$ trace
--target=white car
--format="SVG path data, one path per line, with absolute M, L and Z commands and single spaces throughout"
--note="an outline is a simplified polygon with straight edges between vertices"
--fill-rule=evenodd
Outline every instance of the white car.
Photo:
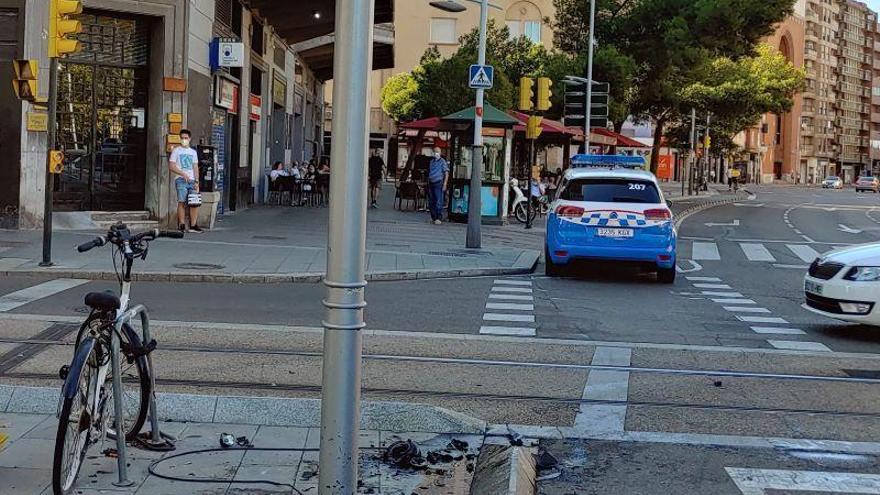
M 841 189 L 843 188 L 843 181 L 839 177 L 835 176 L 827 176 L 822 183 L 822 188 Z
M 804 307 L 810 311 L 830 318 L 857 323 L 880 326 L 880 261 L 880 243 L 871 243 L 834 250 L 825 254 L 812 263 L 804 280 L 804 289 L 806 301 Z

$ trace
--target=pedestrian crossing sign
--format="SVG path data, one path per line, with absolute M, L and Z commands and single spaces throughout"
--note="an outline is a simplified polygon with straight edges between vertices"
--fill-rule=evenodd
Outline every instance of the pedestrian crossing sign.
M 479 65 L 475 64 L 470 66 L 469 87 L 472 89 L 490 89 L 493 87 L 494 75 L 494 67 L 489 65 Z

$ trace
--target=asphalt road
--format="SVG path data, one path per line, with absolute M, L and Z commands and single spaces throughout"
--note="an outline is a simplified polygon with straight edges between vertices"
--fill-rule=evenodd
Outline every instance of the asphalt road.
M 878 442 L 880 430 L 880 330 L 828 320 L 802 309 L 802 276 L 813 256 L 838 246 L 880 240 L 880 195 L 788 187 L 755 187 L 753 199 L 702 211 L 687 218 L 680 230 L 678 281 L 672 285 L 658 284 L 651 275 L 613 266 L 580 267 L 562 279 L 542 275 L 371 283 L 367 288 L 364 393 L 366 399 L 417 401 L 446 407 L 499 424 L 572 427 L 584 426 L 595 434 L 603 430 L 659 434 L 663 444 L 577 441 L 551 446 L 568 457 L 584 451 L 597 458 L 571 463 L 557 484 L 548 484 L 542 493 L 737 493 L 737 484 L 726 468 L 872 472 L 858 458 L 852 467 L 750 447 L 683 446 L 675 435 L 722 435 L 735 437 Z M 161 348 L 155 357 L 162 390 L 184 392 L 317 397 L 320 392 L 322 284 L 185 284 L 140 282 L 134 285 L 132 299 L 149 306 Z M 8 277 L 0 280 L 0 383 L 57 386 L 56 369 L 70 359 L 70 334 L 42 347 L 19 364 L 24 339 L 35 339 L 55 322 L 68 323 L 84 315 L 83 293 L 114 288 L 112 282 L 90 282 L 70 288 L 45 289 L 46 279 Z M 700 467 L 670 478 L 664 459 L 692 459 Z M 639 491 L 620 483 L 635 470 L 646 475 Z M 759 311 L 743 312 L 724 300 L 748 298 Z M 609 407 L 618 413 L 594 415 L 590 407 Z M 35 287 L 21 299 L 2 296 Z M 727 297 L 705 292 L 738 293 Z

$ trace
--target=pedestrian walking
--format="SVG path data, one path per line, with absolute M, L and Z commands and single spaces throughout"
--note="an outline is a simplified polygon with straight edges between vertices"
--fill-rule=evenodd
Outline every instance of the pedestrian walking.
M 377 202 L 382 180 L 383 180 L 385 173 L 385 163 L 378 149 L 374 149 L 368 163 L 370 195 L 370 204 L 371 208 L 378 208 Z
M 177 211 L 179 227 L 180 231 L 191 231 L 200 233 L 204 231 L 197 225 L 198 213 L 198 203 L 188 201 L 191 194 L 199 192 L 198 178 L 199 174 L 198 165 L 198 154 L 190 145 L 192 134 L 188 129 L 182 129 L 179 134 L 181 145 L 174 148 L 169 159 L 169 169 L 172 175 L 177 193 L 178 204 Z M 191 226 L 187 229 L 186 215 L 187 205 L 189 209 Z
M 449 172 L 449 167 L 448 162 L 442 157 L 441 150 L 438 146 L 434 151 L 433 158 L 429 164 L 428 183 L 428 190 L 429 206 L 432 222 L 437 225 L 442 223 L 444 200 L 447 187 Z

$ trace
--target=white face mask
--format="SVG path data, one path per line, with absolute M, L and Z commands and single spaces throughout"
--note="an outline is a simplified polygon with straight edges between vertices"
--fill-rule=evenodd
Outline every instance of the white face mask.
M 441 157 L 441 153 L 437 152 L 434 153 L 434 158 L 436 159 L 440 159 Z
M 190 143 L 190 138 L 182 138 L 181 141 L 181 145 L 184 147 L 189 147 Z

